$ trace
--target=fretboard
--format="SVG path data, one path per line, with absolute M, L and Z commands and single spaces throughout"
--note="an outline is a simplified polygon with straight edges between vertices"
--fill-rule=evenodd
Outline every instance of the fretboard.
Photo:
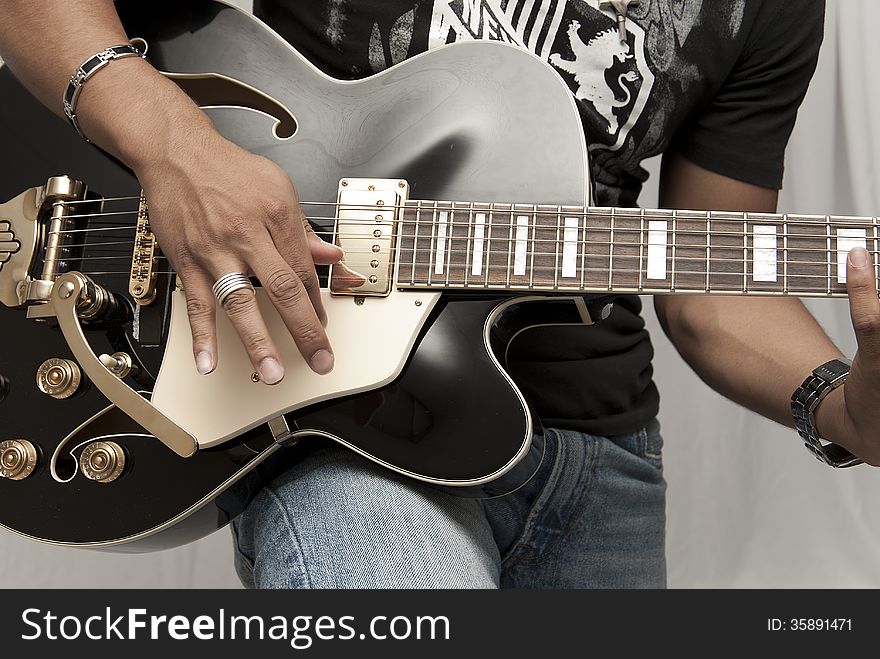
M 876 261 L 879 235 L 877 218 L 719 212 L 445 202 L 408 201 L 399 224 L 397 285 L 402 288 L 465 288 L 498 290 L 659 293 L 789 294 L 803 296 L 837 296 L 846 294 L 846 253 L 856 245 L 867 248 Z

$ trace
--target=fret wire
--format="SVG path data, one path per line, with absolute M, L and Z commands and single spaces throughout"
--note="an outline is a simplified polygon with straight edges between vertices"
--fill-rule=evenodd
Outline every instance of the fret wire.
M 559 264 L 561 248 L 561 234 L 562 212 L 561 206 L 557 206 L 558 211 L 557 214 L 557 222 L 556 245 L 554 276 L 554 288 L 559 288 Z
M 452 257 L 454 242 L 454 227 L 455 201 L 450 205 L 446 225 L 446 232 L 447 236 L 444 241 L 444 263 L 446 272 L 445 275 L 445 285 L 449 288 L 449 279 L 452 266 Z
M 583 230 L 578 241 L 578 242 L 582 247 L 581 251 L 580 286 L 581 290 L 585 288 L 586 259 L 587 257 L 587 236 L 590 216 L 586 214 L 583 220 Z M 578 220 L 578 224 L 580 227 L 580 220 Z
M 876 253 L 880 244 L 878 241 L 878 234 L 877 217 L 872 218 L 874 242 L 874 253 Z M 876 259 L 871 258 L 874 262 L 875 276 L 875 284 L 880 290 L 880 262 Z
M 435 265 L 434 261 L 436 253 L 436 248 L 435 237 L 437 233 L 437 227 L 438 205 L 439 202 L 435 201 L 433 211 L 432 209 L 431 232 L 431 241 L 428 264 L 428 285 L 432 284 L 433 273 Z
M 465 257 L 464 280 L 464 285 L 466 289 L 469 285 L 468 277 L 471 269 L 471 259 L 474 246 L 473 235 L 474 222 L 473 211 L 474 202 L 470 202 L 468 208 L 468 230 L 467 247 Z
M 412 274 L 412 282 L 415 283 L 415 270 L 418 251 L 417 250 L 417 243 L 421 216 L 422 204 L 422 200 L 418 200 L 416 210 L 416 223 L 414 228 L 413 251 L 413 261 L 411 270 Z
M 711 211 L 706 211 L 706 224 L 707 228 L 706 235 L 706 283 L 704 288 L 707 292 L 711 291 L 710 281 L 711 259 Z
M 615 212 L 612 206 L 610 216 L 610 230 L 609 253 L 609 265 L 608 286 L 608 290 L 612 290 L 613 278 L 613 263 L 614 241 L 614 232 L 615 228 L 614 226 Z
M 488 217 L 488 224 L 486 238 L 486 250 L 485 267 L 486 271 L 485 276 L 485 281 L 484 286 L 489 287 L 489 270 L 491 266 L 492 217 L 494 212 L 495 204 L 494 202 L 489 204 Z
M 784 214 L 783 229 L 784 233 L 783 238 L 783 292 L 788 293 L 788 215 Z
M 830 295 L 831 290 L 831 286 L 832 264 L 831 266 L 832 251 L 831 247 L 832 243 L 831 224 L 829 216 L 825 216 L 826 218 L 827 246 L 827 272 L 828 276 L 827 285 L 827 290 Z
M 538 227 L 537 226 L 538 220 L 537 205 L 533 205 L 533 215 L 535 219 L 535 226 L 532 232 L 531 238 L 533 245 L 537 244 L 534 241 L 536 240 Z M 534 261 L 536 248 L 533 248 L 530 258 L 529 287 L 533 286 L 534 270 Z M 528 235 L 526 244 L 528 245 Z
M 670 290 L 675 291 L 675 267 L 676 245 L 676 229 L 677 211 L 673 208 L 672 215 L 672 224 L 671 267 Z
M 510 214 L 508 246 L 507 257 L 507 273 L 506 278 L 507 286 L 510 287 L 511 267 L 511 251 L 510 246 L 512 245 L 515 209 L 515 205 L 511 204 Z
M 643 290 L 644 285 L 643 278 L 644 243 L 645 238 L 644 234 L 645 220 L 645 212 L 643 207 L 640 211 L 640 222 L 639 245 L 639 262 L 638 285 L 638 290 Z
M 748 275 L 747 273 L 748 269 L 747 265 L 748 261 L 748 234 L 749 216 L 746 212 L 743 223 L 743 250 L 744 254 L 743 263 L 743 278 L 742 293 L 748 293 Z

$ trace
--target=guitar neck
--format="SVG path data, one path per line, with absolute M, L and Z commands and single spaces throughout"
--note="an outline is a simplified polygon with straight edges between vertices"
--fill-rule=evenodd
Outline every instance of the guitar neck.
M 639 293 L 788 294 L 800 296 L 845 296 L 846 256 L 851 248 L 862 245 L 873 255 L 878 254 L 878 218 L 723 212 L 419 201 L 405 203 L 399 226 L 397 286 L 403 288 L 482 289 L 529 291 L 568 291 L 590 293 Z

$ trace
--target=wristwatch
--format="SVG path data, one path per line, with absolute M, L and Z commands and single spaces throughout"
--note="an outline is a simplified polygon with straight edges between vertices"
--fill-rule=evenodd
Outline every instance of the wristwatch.
M 851 363 L 845 360 L 835 359 L 823 364 L 815 369 L 794 392 L 791 399 L 791 406 L 795 426 L 807 449 L 819 460 L 830 466 L 837 468 L 850 467 L 864 462 L 839 445 L 824 440 L 819 436 L 815 423 L 814 412 L 824 397 L 844 383 L 849 373 Z

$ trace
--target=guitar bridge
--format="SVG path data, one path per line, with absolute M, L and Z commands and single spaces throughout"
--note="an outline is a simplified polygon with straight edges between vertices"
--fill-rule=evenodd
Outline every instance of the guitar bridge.
M 136 303 L 141 306 L 148 305 L 153 302 L 156 296 L 157 275 L 156 270 L 156 240 L 150 226 L 148 207 L 143 194 L 141 192 L 138 210 L 134 246 L 129 282 L 129 292 Z
M 343 179 L 339 186 L 335 237 L 336 243 L 345 253 L 343 260 L 331 267 L 329 282 L 330 292 L 335 295 L 372 296 L 387 296 L 391 292 L 393 280 L 395 238 L 398 214 L 408 196 L 409 187 L 407 182 L 399 179 Z

